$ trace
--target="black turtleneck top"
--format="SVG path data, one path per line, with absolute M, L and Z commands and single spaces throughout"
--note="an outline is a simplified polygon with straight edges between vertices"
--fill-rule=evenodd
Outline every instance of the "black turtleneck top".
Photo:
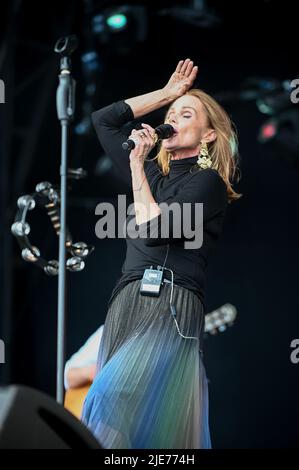
M 151 267 L 164 266 L 174 272 L 174 283 L 192 291 L 199 297 L 205 307 L 204 295 L 205 287 L 205 270 L 207 266 L 210 251 L 220 235 L 227 206 L 227 193 L 226 184 L 215 169 L 199 169 L 197 163 L 198 155 L 187 158 L 170 161 L 170 170 L 168 175 L 164 176 L 156 160 L 152 161 L 145 161 L 144 170 L 156 204 L 177 202 L 181 205 L 186 202 L 191 203 L 191 219 L 194 224 L 194 215 L 197 208 L 194 203 L 203 203 L 203 242 L 201 248 L 184 248 L 184 241 L 191 241 L 183 235 L 185 231 L 181 230 L 181 237 L 177 239 L 176 222 L 170 216 L 169 233 L 167 238 L 161 236 L 161 214 L 150 221 L 139 226 L 140 231 L 148 233 L 151 223 L 151 236 L 135 238 L 127 236 L 126 241 L 127 246 L 126 257 L 122 267 L 122 274 L 115 287 L 108 302 L 108 307 L 121 289 L 129 282 L 143 277 L 144 270 Z M 128 137 L 122 128 L 125 124 L 134 119 L 132 108 L 124 101 L 119 101 L 92 113 L 92 120 L 98 137 L 103 148 L 128 184 L 132 187 L 129 152 L 122 149 L 122 144 Z M 171 281 L 171 274 L 166 270 L 163 277 Z M 130 222 L 134 215 L 128 215 L 126 223 Z

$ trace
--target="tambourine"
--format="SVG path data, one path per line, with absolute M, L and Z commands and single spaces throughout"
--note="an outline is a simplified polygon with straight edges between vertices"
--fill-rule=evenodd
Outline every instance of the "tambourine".
M 42 257 L 39 249 L 31 244 L 28 237 L 30 233 L 31 229 L 27 219 L 27 213 L 37 207 L 44 207 L 49 216 L 55 231 L 58 236 L 60 231 L 60 189 L 53 187 L 51 183 L 45 181 L 36 185 L 35 192 L 29 195 L 23 195 L 17 200 L 18 211 L 15 217 L 15 220 L 11 227 L 12 234 L 17 238 L 18 243 L 21 248 L 21 253 L 22 257 L 25 261 L 33 263 L 43 269 L 46 274 L 52 276 L 58 275 L 59 267 L 59 261 L 54 259 L 48 261 Z M 66 229 L 66 252 L 67 256 L 66 263 L 66 267 L 69 271 L 76 272 L 82 271 L 85 266 L 85 259 L 94 251 L 94 247 L 83 242 L 72 243 L 72 238 L 68 229 Z

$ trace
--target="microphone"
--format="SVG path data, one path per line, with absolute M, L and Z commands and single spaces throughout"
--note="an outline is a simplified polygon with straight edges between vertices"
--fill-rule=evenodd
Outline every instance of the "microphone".
M 175 131 L 173 127 L 169 124 L 162 124 L 155 128 L 155 132 L 156 142 L 160 139 L 166 139 L 170 137 L 174 134 Z M 122 144 L 122 148 L 125 150 L 131 150 L 135 148 L 136 143 L 138 143 L 138 139 L 134 140 L 131 137 L 124 142 Z
M 55 52 L 60 54 L 63 56 L 70 56 L 75 50 L 78 46 L 79 43 L 76 35 L 71 35 L 69 36 L 63 37 L 57 40 L 54 50 Z

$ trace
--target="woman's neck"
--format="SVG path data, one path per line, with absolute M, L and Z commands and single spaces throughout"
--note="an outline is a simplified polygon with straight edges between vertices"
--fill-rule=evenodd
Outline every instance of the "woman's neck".
M 170 159 L 172 160 L 176 160 L 193 157 L 194 156 L 199 154 L 199 148 L 195 148 L 193 149 L 180 149 L 170 152 L 169 151 Z

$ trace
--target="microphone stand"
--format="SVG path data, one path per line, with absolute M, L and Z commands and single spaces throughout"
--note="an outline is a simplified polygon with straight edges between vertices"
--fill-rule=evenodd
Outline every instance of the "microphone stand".
M 58 285 L 58 302 L 57 325 L 57 366 L 56 399 L 58 403 L 63 404 L 64 396 L 64 374 L 65 352 L 66 295 L 66 218 L 67 196 L 67 173 L 68 151 L 68 131 L 74 116 L 75 98 L 75 87 L 76 83 L 71 74 L 71 61 L 70 56 L 74 51 L 79 43 L 75 35 L 60 38 L 56 43 L 54 50 L 61 56 L 60 65 L 59 83 L 56 96 L 57 115 L 61 125 L 61 155 L 60 178 L 61 187 L 60 200 L 60 221 L 59 244 L 59 262 Z

